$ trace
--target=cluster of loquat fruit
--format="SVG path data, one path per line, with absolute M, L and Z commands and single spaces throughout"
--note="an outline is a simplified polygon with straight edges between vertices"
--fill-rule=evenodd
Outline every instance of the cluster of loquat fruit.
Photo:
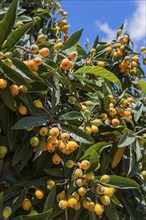
M 69 59 L 73 59 L 77 58 L 78 54 L 77 51 L 74 51 L 70 53 L 68 57 L 69 58 L 65 58 L 61 61 L 60 68 L 64 71 L 66 71 L 72 69 L 72 68 L 74 65 L 72 61 Z
M 32 187 L 30 187 L 27 189 L 27 193 L 26 197 L 25 198 L 22 202 L 22 207 L 24 211 L 30 211 L 29 215 L 37 215 L 38 213 L 37 211 L 33 209 L 33 201 L 35 197 L 36 199 L 40 200 L 44 198 L 44 191 L 42 189 L 34 187 L 33 185 Z M 5 219 L 9 219 L 10 215 L 11 217 L 12 211 L 12 210 L 10 206 L 5 206 L 7 207 L 4 207 L 2 214 L 2 215 L 4 218 Z M 14 200 L 17 199 L 16 197 L 13 201 L 13 203 L 17 202 Z M 28 190 L 30 190 L 31 188 L 31 194 L 29 191 L 28 193 Z M 31 199 L 30 197 L 30 193 L 31 195 Z M 32 191 L 33 189 L 33 193 Z
M 71 139 L 70 138 L 70 134 L 64 131 L 60 132 L 62 131 L 57 127 L 52 127 L 50 130 L 46 127 L 42 127 L 37 134 L 30 139 L 30 142 L 31 146 L 35 147 L 39 147 L 38 146 L 40 142 L 39 136 L 42 136 L 46 138 L 46 140 L 44 146 L 44 151 L 48 151 L 50 153 L 54 153 L 54 155 L 52 157 L 52 161 L 54 165 L 60 164 L 61 160 L 61 157 L 59 156 L 59 152 L 64 153 L 62 154 L 68 155 L 70 154 L 78 148 L 78 145 L 76 141 Z
M 116 127 L 120 125 L 120 119 L 124 119 L 126 123 L 132 120 L 132 108 L 128 105 L 134 102 L 134 99 L 131 97 L 126 98 L 128 99 L 122 98 L 120 101 L 119 105 L 115 107 L 114 103 L 115 103 L 116 100 L 115 100 L 113 95 L 109 95 L 109 103 L 107 111 L 109 112 L 105 113 L 101 113 L 100 116 L 101 120 L 104 121 L 108 120 L 108 124 L 109 122 L 112 126 Z
M 57 200 L 58 204 L 61 209 L 73 208 L 74 210 L 78 210 L 82 207 L 86 209 L 91 212 L 95 212 L 98 216 L 101 216 L 104 211 L 104 206 L 106 206 L 110 204 L 111 200 L 112 199 L 110 199 L 115 191 L 115 188 L 106 186 L 103 184 L 107 184 L 110 180 L 110 176 L 106 175 L 101 176 L 100 180 L 97 180 L 93 172 L 89 172 L 88 170 L 90 167 L 90 162 L 87 160 L 82 160 L 81 162 L 75 163 L 71 160 L 66 161 L 66 167 L 71 168 L 75 167 L 72 174 L 74 178 L 75 184 L 75 189 L 71 192 L 67 190 L 71 190 L 68 187 L 70 180 L 66 180 L 60 184 L 64 185 L 64 190 L 58 193 L 57 196 Z M 47 187 L 50 191 L 51 190 L 58 184 L 53 181 L 54 180 L 49 180 L 47 183 Z

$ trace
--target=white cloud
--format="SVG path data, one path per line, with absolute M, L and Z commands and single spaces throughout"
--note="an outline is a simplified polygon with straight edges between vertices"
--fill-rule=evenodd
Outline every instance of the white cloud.
M 108 23 L 106 22 L 103 23 L 98 20 L 95 22 L 96 27 L 106 35 L 106 37 L 104 37 L 100 40 L 105 41 L 109 41 L 113 39 L 115 37 L 116 33 L 116 29 L 114 30 L 111 28 L 110 27 Z
M 146 17 L 146 2 L 145 0 L 143 1 L 140 0 L 135 2 L 136 4 L 136 8 L 135 12 L 132 15 L 127 21 L 127 29 L 133 41 L 137 41 L 137 42 L 144 39 L 146 36 L 146 19 L 145 21 Z
M 141 41 L 146 41 L 146 5 L 146 1 L 144 0 L 137 0 L 139 1 L 135 1 L 136 7 L 136 8 L 132 15 L 125 19 L 126 29 L 126 30 L 130 35 L 133 41 L 137 43 Z M 105 41 L 109 41 L 115 38 L 117 30 L 116 29 L 112 29 L 108 23 L 106 22 L 102 22 L 98 20 L 95 23 L 96 29 L 97 31 L 101 31 L 106 35 L 101 40 Z

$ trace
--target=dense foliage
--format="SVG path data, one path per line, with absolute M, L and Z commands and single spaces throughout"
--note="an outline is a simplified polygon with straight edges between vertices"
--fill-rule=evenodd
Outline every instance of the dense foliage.
M 146 63 L 146 49 L 143 45 L 137 53 L 133 49 L 133 43 L 130 36 L 124 30 L 123 24 L 117 32 L 117 36 L 110 42 L 101 42 L 96 38 L 92 47 L 88 41 L 85 49 L 79 43 L 83 30 L 79 30 L 70 36 L 68 32 L 69 26 L 67 22 L 67 12 L 62 9 L 60 4 L 52 0 L 15 0 L 11 1 L 3 1 L 0 5 L 0 106 L 0 219 L 69 220 L 94 220 L 98 219 L 109 220 L 146 220 L 146 150 L 146 85 L 144 73 L 140 62 Z

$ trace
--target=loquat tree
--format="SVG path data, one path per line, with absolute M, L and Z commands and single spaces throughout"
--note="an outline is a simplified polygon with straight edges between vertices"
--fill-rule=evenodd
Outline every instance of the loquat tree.
M 83 29 L 77 31 L 70 36 L 68 32 L 69 26 L 67 19 L 68 13 L 62 9 L 60 3 L 53 0 L 10 0 L 1 1 L 0 8 L 0 219 L 29 220 L 121 220 L 146 220 L 146 214 L 146 96 L 146 88 L 145 75 L 141 63 L 146 66 L 146 49 L 143 45 L 138 52 L 133 50 L 133 43 L 129 34 L 125 32 L 123 24 L 120 28 L 112 42 L 100 42 L 97 36 L 92 46 L 88 43 L 86 50 L 79 43 Z

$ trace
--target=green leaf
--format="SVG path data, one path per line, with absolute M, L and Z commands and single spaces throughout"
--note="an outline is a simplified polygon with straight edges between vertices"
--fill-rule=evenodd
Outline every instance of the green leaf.
M 12 161 L 12 166 L 14 166 L 20 162 L 21 161 L 25 160 L 26 163 L 27 161 L 26 159 L 28 158 L 29 160 L 29 155 L 32 155 L 33 149 L 30 145 L 30 138 L 28 135 L 28 139 L 25 141 L 24 142 L 22 145 L 18 146 L 17 147 L 14 154 Z M 27 157 L 27 152 L 29 152 L 29 154 Z M 25 154 L 25 159 L 24 157 Z
M 12 207 L 13 212 L 14 212 L 20 207 L 21 207 L 23 201 L 26 197 L 26 187 L 22 192 L 17 198 L 15 202 L 13 203 L 11 209 Z
M 14 105 L 14 100 L 9 87 L 7 87 L 1 91 L 0 90 L 0 94 L 3 100 L 7 107 L 8 107 L 13 111 L 17 110 L 16 109 L 16 107 Z
M 17 130 L 22 129 L 33 128 L 38 127 L 42 125 L 46 125 L 47 121 L 47 119 L 42 117 L 32 116 L 29 116 L 25 117 L 19 120 L 12 128 L 12 129 L 16 129 Z
M 116 206 L 112 204 L 108 204 L 110 205 L 104 207 L 105 209 L 106 216 L 107 216 L 109 220 L 119 220 L 119 217 L 117 211 L 115 207 Z
M 96 66 L 87 66 L 83 67 L 77 70 L 74 74 L 81 73 L 94 74 L 95 76 L 99 76 L 105 79 L 110 81 L 111 82 L 115 84 L 120 88 L 122 88 L 120 80 L 111 72 L 107 70 L 104 68 L 103 68 Z
M 80 30 L 72 34 L 67 41 L 66 41 L 62 50 L 65 50 L 75 45 L 79 40 L 82 34 L 83 30 L 83 29 Z
M 68 112 L 62 115 L 61 115 L 59 119 L 62 120 L 66 121 L 78 119 L 82 118 L 82 116 L 80 112 L 74 111 L 70 111 L 72 112 Z
M 144 95 L 146 94 L 146 82 L 144 80 L 140 80 L 138 83 L 141 87 L 141 89 Z
M 44 207 L 44 211 L 43 209 L 44 212 L 52 208 L 53 208 L 54 204 L 56 200 L 56 187 L 54 187 L 49 193 L 45 202 Z
M 19 73 L 15 70 L 11 68 L 4 64 L 5 63 L 0 62 L 0 66 L 3 70 L 6 76 L 11 80 L 19 85 L 24 85 L 28 88 L 31 88 L 31 86 L 29 82 Z
M 34 115 L 35 113 L 35 107 L 33 102 L 32 97 L 30 94 L 26 93 L 25 94 L 21 92 L 18 94 L 18 97 L 21 101 L 22 99 L 23 104 L 27 107 L 30 112 L 30 113 Z
M 132 179 L 125 177 L 113 175 L 111 175 L 110 178 L 110 182 L 107 184 L 104 185 L 111 186 L 112 186 L 116 188 L 125 189 L 130 189 L 139 188 L 140 186 L 137 182 Z
M 46 212 L 40 213 L 36 215 L 23 215 L 22 217 L 22 215 L 12 219 L 15 220 L 46 220 L 51 219 L 49 217 L 51 214 L 52 213 L 52 209 L 51 209 Z
M 92 48 L 96 48 L 97 45 L 99 40 L 99 37 L 98 34 L 94 41 L 93 46 Z
M 57 177 L 62 178 L 64 177 L 63 173 L 63 169 L 61 168 L 51 168 L 49 169 L 44 169 L 45 172 L 50 175 L 53 176 Z
M 58 205 L 59 204 L 55 204 L 55 206 L 53 208 L 52 214 L 50 215 L 49 220 L 54 220 L 56 216 L 60 215 L 63 211 L 64 213 L 64 210 L 60 209 Z
M 106 148 L 111 146 L 112 145 L 107 142 L 100 142 L 98 143 L 97 143 L 88 148 L 80 159 L 82 160 L 89 157 L 93 150 L 97 152 L 99 154 Z
M 33 22 L 30 22 L 26 24 L 20 28 L 18 28 L 13 32 L 11 34 L 8 38 L 5 45 L 6 48 L 4 49 L 5 53 L 6 51 L 10 51 L 13 47 L 21 38 L 32 26 L 33 24 Z
M 15 22 L 16 14 L 18 0 L 14 0 L 7 11 L 4 17 L 0 23 L 0 45 L 6 40 L 9 35 L 10 34 Z
M 40 77 L 33 73 L 23 62 L 16 58 L 13 58 L 12 60 L 14 65 L 20 70 L 21 70 L 23 74 L 24 74 L 31 79 L 36 81 L 40 81 L 44 82 L 44 80 Z
M 90 164 L 91 164 L 89 169 L 88 170 L 88 171 L 93 170 L 98 166 L 99 160 L 99 156 L 97 152 L 93 149 L 90 155 Z
M 70 136 L 76 140 L 77 141 L 81 143 L 89 144 L 93 144 L 94 143 L 94 139 L 89 135 L 84 132 L 77 127 L 73 125 L 62 124 L 61 122 L 61 125 L 62 129 L 63 129 L 70 132 Z
M 3 209 L 3 192 L 1 192 L 0 195 L 0 216 Z
M 118 144 L 118 148 L 121 148 L 127 146 L 131 144 L 135 141 L 135 135 L 132 134 L 128 132 L 126 132 L 121 138 Z

